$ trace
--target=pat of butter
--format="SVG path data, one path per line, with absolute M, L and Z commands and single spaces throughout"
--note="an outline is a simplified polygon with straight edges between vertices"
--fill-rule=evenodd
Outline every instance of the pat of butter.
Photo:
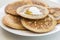
M 29 11 L 33 13 L 30 14 L 38 15 L 42 15 L 42 13 L 40 9 L 36 7 L 31 7 L 30 6 Z

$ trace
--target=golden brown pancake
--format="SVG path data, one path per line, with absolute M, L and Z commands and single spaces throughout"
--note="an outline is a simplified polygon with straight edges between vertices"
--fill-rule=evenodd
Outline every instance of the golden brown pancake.
M 21 20 L 23 26 L 29 30 L 37 33 L 43 33 L 48 32 L 54 29 L 56 24 L 56 21 L 52 15 L 49 15 L 43 19 L 36 20 L 24 19 Z
M 22 1 L 17 1 L 19 2 L 15 2 L 7 5 L 5 9 L 6 13 L 8 13 L 14 15 L 18 15 L 16 12 L 16 10 L 17 8 L 27 4 L 26 2 Z M 41 5 L 45 7 L 47 7 L 47 5 L 46 4 L 41 2 L 35 1 L 32 0 L 33 4 Z M 28 4 L 29 4 L 29 3 L 28 2 Z
M 25 3 L 18 1 L 20 2 L 15 2 L 7 5 L 5 9 L 6 12 L 13 15 L 19 15 L 16 13 L 16 9 L 24 4 Z
M 49 14 L 49 10 L 45 7 L 37 5 L 25 5 L 23 6 L 18 8 L 17 10 L 17 14 L 18 14 L 23 17 L 25 18 L 32 19 L 40 19 L 44 18 Z M 33 7 L 31 10 L 33 11 L 35 11 L 36 14 L 31 14 L 34 12 L 29 11 L 29 7 L 30 8 Z M 32 10 L 34 9 L 35 6 L 37 9 L 36 10 Z M 39 10 L 39 14 L 38 14 L 37 10 L 38 8 Z M 40 15 L 40 13 L 41 13 L 41 14 Z
M 48 7 L 48 5 L 40 0 L 32 0 L 33 4 L 42 5 L 40 6 Z
M 50 14 L 54 16 L 58 23 L 60 23 L 60 8 L 49 8 Z
M 13 16 L 8 14 L 3 17 L 3 21 L 2 21 L 4 25 L 7 25 L 5 26 L 15 29 L 19 29 L 24 30 L 26 29 L 22 26 L 21 22 L 21 18 L 19 17 Z

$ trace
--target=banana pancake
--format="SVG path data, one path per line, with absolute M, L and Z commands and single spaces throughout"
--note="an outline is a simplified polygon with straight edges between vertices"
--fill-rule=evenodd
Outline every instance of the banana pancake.
M 45 7 L 49 7 L 48 4 L 47 4 L 44 2 L 40 0 L 32 0 L 33 4 L 35 4 L 40 5 Z
M 60 8 L 50 8 L 49 10 L 51 15 L 55 16 L 54 17 L 57 21 L 57 23 L 60 23 Z
M 57 24 L 56 21 L 53 16 L 49 14 L 48 16 L 43 19 L 35 20 L 25 19 L 21 19 L 22 25 L 29 30 L 33 32 L 39 33 L 43 33 L 48 32 L 54 29 L 56 24 Z
M 18 8 L 17 10 L 17 14 L 18 14 L 23 17 L 25 18 L 32 19 L 41 19 L 45 17 L 49 14 L 49 10 L 45 7 L 37 5 L 25 5 L 23 6 Z
M 8 14 L 3 17 L 3 21 L 2 21 L 4 25 L 7 25 L 5 26 L 15 29 L 19 29 L 24 30 L 26 29 L 22 26 L 21 22 L 21 18 L 19 17 L 13 16 Z
M 19 15 L 16 13 L 16 9 L 24 4 L 25 3 L 18 1 L 20 2 L 15 2 L 7 5 L 5 9 L 5 12 L 13 15 Z

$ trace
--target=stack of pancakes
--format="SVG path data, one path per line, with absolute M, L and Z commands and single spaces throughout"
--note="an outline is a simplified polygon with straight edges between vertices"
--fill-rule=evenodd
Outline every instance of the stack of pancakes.
M 48 32 L 54 29 L 56 24 L 59 23 L 60 23 L 60 17 L 59 19 L 60 13 L 59 15 L 60 9 L 58 8 L 48 8 L 50 7 L 46 4 L 40 1 L 41 2 L 33 0 L 32 1 L 32 3 L 38 5 L 42 6 L 48 9 L 48 13 L 49 11 L 48 15 L 43 18 L 39 19 L 31 19 L 25 18 L 19 15 L 19 13 L 18 15 L 16 11 L 18 7 L 25 6 L 23 5 L 31 4 L 31 3 L 23 1 L 20 1 L 12 3 L 7 5 L 5 9 L 6 14 L 3 18 L 3 24 L 7 26 L 8 27 L 19 30 L 29 30 L 33 32 L 39 33 L 43 33 Z

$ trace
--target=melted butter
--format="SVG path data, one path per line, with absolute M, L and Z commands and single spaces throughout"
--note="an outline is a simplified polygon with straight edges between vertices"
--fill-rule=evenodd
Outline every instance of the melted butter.
M 31 15 L 32 13 L 32 12 L 28 10 L 27 9 L 25 13 Z

